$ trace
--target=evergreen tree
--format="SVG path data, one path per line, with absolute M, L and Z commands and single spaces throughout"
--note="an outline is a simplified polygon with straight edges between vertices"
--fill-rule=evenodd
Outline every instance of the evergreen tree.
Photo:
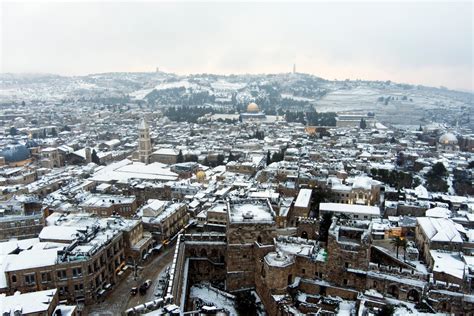
M 439 162 L 434 165 L 433 166 L 431 170 L 427 173 L 426 186 L 429 191 L 438 192 L 446 192 L 448 189 L 448 185 L 445 179 L 444 179 L 447 174 L 447 171 L 443 163 Z
M 327 242 L 328 240 L 329 230 L 332 223 L 332 213 L 324 213 L 322 217 L 320 222 L 319 235 L 319 241 Z
M 361 118 L 360 124 L 360 128 L 362 129 L 366 129 L 367 128 L 367 124 L 364 118 Z
M 9 131 L 9 133 L 11 136 L 15 136 L 18 135 L 18 131 L 15 127 L 11 127 Z
M 183 153 L 182 155 L 182 150 L 180 150 L 177 157 L 177 163 L 182 163 L 184 162 Z
M 91 154 L 91 161 L 96 164 L 99 165 L 100 165 L 100 158 L 99 158 L 95 149 L 94 148 Z
M 268 149 L 266 159 L 266 164 L 267 166 L 271 164 L 272 163 L 270 151 Z
M 235 161 L 237 160 L 237 156 L 236 158 L 232 153 L 233 152 L 230 152 L 228 158 L 228 162 Z
M 225 157 L 224 155 L 220 154 L 218 154 L 217 159 L 217 165 L 222 165 L 224 163 Z

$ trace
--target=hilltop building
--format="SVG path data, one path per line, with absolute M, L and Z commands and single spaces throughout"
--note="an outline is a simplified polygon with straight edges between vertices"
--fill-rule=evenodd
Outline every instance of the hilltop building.
M 265 113 L 261 111 L 256 103 L 253 102 L 248 104 L 246 113 L 240 113 L 240 118 L 242 122 L 261 121 L 265 121 L 266 117 Z

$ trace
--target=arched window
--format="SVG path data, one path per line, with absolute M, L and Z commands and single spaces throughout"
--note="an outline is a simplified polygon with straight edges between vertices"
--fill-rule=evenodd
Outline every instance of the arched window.
M 260 245 L 262 243 L 262 239 L 261 236 L 259 236 L 257 237 L 257 241 Z
M 417 290 L 413 289 L 409 290 L 411 291 L 408 291 L 407 295 L 407 299 L 410 301 L 417 302 L 419 302 L 419 292 Z
M 12 275 L 11 279 L 12 281 L 12 283 L 16 283 L 17 282 L 17 278 L 16 275 Z

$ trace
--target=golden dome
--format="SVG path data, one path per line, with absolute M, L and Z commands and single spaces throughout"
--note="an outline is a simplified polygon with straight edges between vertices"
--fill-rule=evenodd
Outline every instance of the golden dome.
M 250 102 L 247 108 L 247 112 L 250 113 L 256 113 L 260 111 L 258 105 L 256 103 L 252 102 L 251 104 Z
M 206 177 L 206 173 L 203 171 L 201 170 L 196 173 L 196 177 L 198 181 L 203 181 Z

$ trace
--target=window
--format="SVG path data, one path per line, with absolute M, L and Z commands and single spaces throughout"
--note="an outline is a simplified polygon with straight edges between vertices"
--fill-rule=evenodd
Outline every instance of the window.
M 82 276 L 82 268 L 80 267 L 76 267 L 72 269 L 72 271 L 73 277 L 78 277 Z
M 68 287 L 66 286 L 63 286 L 59 287 L 59 290 L 60 294 L 67 294 L 68 292 Z
M 25 275 L 25 282 L 27 285 L 31 285 L 36 283 L 35 276 L 34 274 L 28 274 L 30 275 Z
M 344 279 L 343 282 L 344 285 L 347 285 L 348 284 L 348 280 L 346 279 Z
M 58 269 L 57 274 L 58 279 L 66 279 L 67 277 L 67 275 L 66 270 L 59 270 Z
M 349 264 L 350 265 L 348 262 L 345 262 L 345 268 L 349 268 Z
M 302 271 L 302 274 L 305 274 L 305 269 L 303 267 Z
M 47 272 L 41 272 L 41 277 L 42 283 L 52 282 L 51 281 L 51 274 L 48 270 Z
M 75 284 L 74 286 L 74 290 L 77 291 L 82 291 L 83 289 L 83 284 L 81 283 L 79 284 Z

